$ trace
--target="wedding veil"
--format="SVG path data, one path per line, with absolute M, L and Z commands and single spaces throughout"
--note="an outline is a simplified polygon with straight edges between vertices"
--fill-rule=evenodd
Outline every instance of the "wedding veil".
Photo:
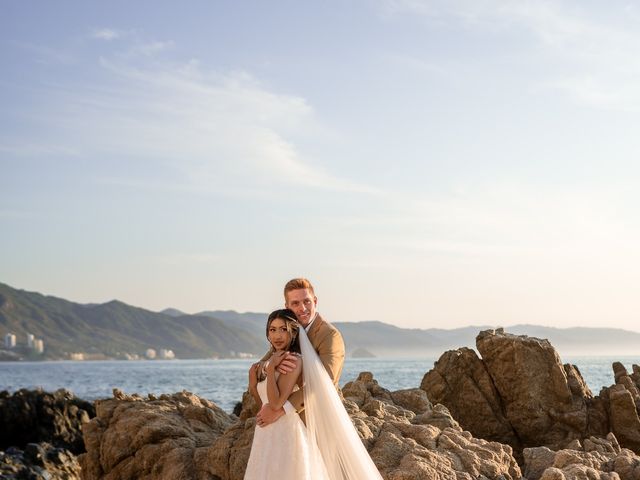
M 329 480 L 373 480 L 382 478 L 364 446 L 344 407 L 335 387 L 307 336 L 304 328 L 300 328 L 299 333 L 303 364 L 305 417 L 310 444 L 317 443 L 329 476 Z

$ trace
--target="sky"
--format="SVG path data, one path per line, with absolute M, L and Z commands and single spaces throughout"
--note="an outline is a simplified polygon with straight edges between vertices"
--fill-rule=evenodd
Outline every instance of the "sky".
M 282 288 L 288 279 L 304 275 L 314 283 L 322 316 L 333 321 L 378 320 L 403 327 L 432 328 L 530 323 L 557 327 L 596 326 L 639 330 L 640 207 L 640 6 L 636 2 L 451 0 L 356 0 L 348 2 L 68 1 L 1 2 L 0 16 L 0 282 L 87 304 L 116 299 L 155 311 L 173 307 L 188 313 L 220 309 L 266 312 L 282 306 Z

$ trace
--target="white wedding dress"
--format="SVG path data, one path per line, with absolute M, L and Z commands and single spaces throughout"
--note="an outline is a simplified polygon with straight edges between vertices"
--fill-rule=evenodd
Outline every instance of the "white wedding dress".
M 294 412 L 282 416 L 275 422 L 265 427 L 256 426 L 250 456 L 244 478 L 246 480 L 328 480 L 328 476 L 317 447 L 315 443 L 310 444 L 305 426 L 298 414 Z M 265 379 L 257 384 L 257 389 L 263 404 L 268 403 L 267 388 L 267 383 Z

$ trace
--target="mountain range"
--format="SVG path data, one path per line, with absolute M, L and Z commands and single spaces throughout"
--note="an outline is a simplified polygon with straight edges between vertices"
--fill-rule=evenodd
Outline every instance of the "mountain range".
M 240 352 L 256 354 L 264 350 L 264 342 L 261 337 L 235 327 L 220 319 L 205 315 L 169 315 L 131 306 L 116 300 L 101 304 L 79 304 L 55 297 L 15 289 L 0 283 L 0 336 L 10 333 L 16 335 L 19 347 L 26 343 L 27 333 L 44 340 L 46 358 L 67 358 L 72 352 L 82 352 L 89 356 L 116 358 L 123 358 L 127 355 L 143 355 L 147 349 L 161 349 L 172 350 L 177 358 L 234 357 Z
M 0 339 L 8 333 L 16 334 L 18 357 L 30 359 L 42 358 L 51 359 L 69 358 L 70 353 L 83 353 L 86 358 L 130 358 L 134 356 L 143 356 L 147 349 L 172 350 L 177 358 L 229 358 L 251 355 L 260 355 L 266 351 L 265 327 L 266 313 L 213 310 L 190 315 L 172 307 L 157 313 L 115 300 L 101 304 L 80 304 L 59 298 L 13 288 L 0 282 Z M 471 326 L 453 329 L 407 329 L 377 321 L 359 322 L 333 322 L 344 336 L 348 356 L 356 351 L 370 352 L 378 357 L 436 357 L 447 350 L 465 346 L 474 348 L 477 333 L 492 326 Z M 532 325 L 514 325 L 505 329 L 509 333 L 547 338 L 562 355 L 632 355 L 639 353 L 640 333 L 614 328 L 556 328 Z M 26 347 L 27 333 L 44 340 L 44 355 L 37 355 Z M 16 354 L 5 349 L 3 358 L 14 358 Z

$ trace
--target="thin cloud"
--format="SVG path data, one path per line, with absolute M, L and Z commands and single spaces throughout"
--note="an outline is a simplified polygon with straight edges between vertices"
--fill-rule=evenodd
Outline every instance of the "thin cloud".
M 106 76 L 104 84 L 52 92 L 53 101 L 48 120 L 59 138 L 73 138 L 74 148 L 88 155 L 129 157 L 153 163 L 181 174 L 172 180 L 179 184 L 189 183 L 196 189 L 273 189 L 278 185 L 284 185 L 360 193 L 376 193 L 377 189 L 335 175 L 306 157 L 296 144 L 297 136 L 308 138 L 323 129 L 308 102 L 302 97 L 269 91 L 256 78 L 245 72 L 227 72 L 207 71 L 196 60 L 180 64 L 165 62 L 158 58 L 149 63 L 140 57 L 116 56 L 99 59 Z M 160 52 L 172 42 L 161 42 L 148 50 Z
M 157 55 L 163 52 L 171 49 L 175 46 L 174 42 L 170 41 L 151 41 L 153 42 L 142 43 L 135 45 L 127 52 L 127 56 L 144 56 L 149 57 Z
M 93 31 L 92 34 L 93 38 L 102 40 L 109 41 L 115 40 L 121 38 L 122 34 L 118 31 L 113 29 L 107 28 L 101 28 Z
M 607 15 L 587 12 L 579 2 L 500 1 L 496 0 L 475 1 L 469 0 L 391 0 L 381 3 L 388 15 L 417 14 L 437 24 L 459 25 L 464 28 L 490 32 L 515 33 L 528 32 L 533 42 L 531 46 L 545 54 L 538 61 L 546 62 L 546 79 L 539 80 L 539 86 L 560 91 L 577 103 L 594 108 L 640 112 L 640 33 L 628 19 L 639 14 L 625 7 L 615 8 L 605 7 Z

